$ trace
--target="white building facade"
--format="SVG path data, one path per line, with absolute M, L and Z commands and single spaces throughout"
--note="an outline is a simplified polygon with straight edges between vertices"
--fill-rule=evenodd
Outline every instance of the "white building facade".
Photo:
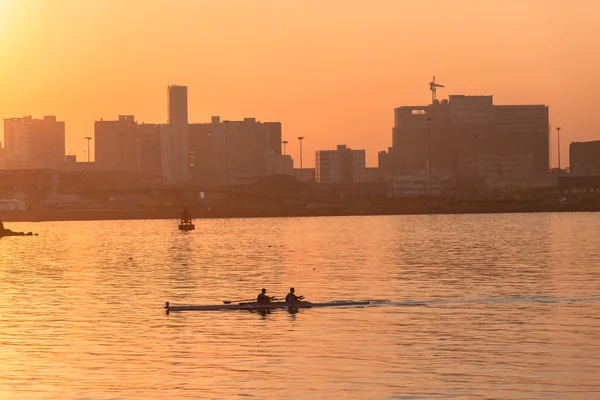
M 366 156 L 365 150 L 354 150 L 350 149 L 345 145 L 338 145 L 336 150 L 320 150 L 316 152 L 315 169 L 317 182 L 329 184 L 336 183 L 346 183 L 363 182 L 367 181 Z

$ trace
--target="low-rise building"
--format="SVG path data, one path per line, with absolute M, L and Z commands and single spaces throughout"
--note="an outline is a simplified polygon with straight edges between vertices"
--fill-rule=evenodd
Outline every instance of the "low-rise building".
M 272 154 L 268 154 L 266 157 L 266 175 L 275 175 L 282 174 L 294 176 L 293 161 L 290 155 Z
M 350 149 L 345 145 L 338 145 L 336 150 L 320 150 L 316 152 L 316 160 L 315 165 L 317 183 L 346 183 L 363 182 L 367 180 L 366 165 L 366 157 L 365 150 L 354 150 Z
M 414 196 L 439 195 L 452 190 L 453 180 L 449 177 L 438 177 L 432 178 L 430 188 L 426 171 L 420 171 L 413 174 L 407 175 L 402 175 L 386 176 L 385 179 L 389 184 L 389 194 L 392 196 Z
M 593 175 L 600 174 L 600 140 L 596 141 L 584 142 L 573 142 L 570 146 L 570 170 L 572 175 L 577 175 L 581 176 L 586 175 Z
M 294 175 L 298 181 L 303 182 L 316 182 L 316 173 L 315 168 L 295 168 L 294 171 Z

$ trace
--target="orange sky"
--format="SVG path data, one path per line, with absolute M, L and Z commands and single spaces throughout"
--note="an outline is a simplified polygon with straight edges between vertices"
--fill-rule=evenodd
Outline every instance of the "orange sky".
M 377 166 L 377 151 L 390 147 L 394 108 L 401 105 L 425 105 L 431 100 L 427 84 L 433 74 L 447 87 L 438 91 L 438 99 L 451 94 L 494 94 L 495 104 L 542 103 L 549 105 L 551 126 L 561 125 L 563 160 L 567 160 L 569 142 L 600 139 L 600 109 L 593 98 L 600 90 L 600 1 L 594 0 L 403 1 L 399 0 L 353 1 L 313 0 L 293 1 L 267 0 L 0 0 L 0 118 L 54 114 L 66 122 L 67 150 L 83 159 L 86 146 L 85 136 L 93 135 L 93 122 L 101 118 L 116 119 L 118 114 L 134 114 L 139 122 L 166 122 L 166 87 L 170 84 L 188 85 L 190 122 L 207 122 L 213 114 L 228 119 L 255 117 L 261 121 L 282 121 L 284 139 L 289 140 L 288 151 L 298 162 L 298 135 L 304 136 L 304 165 L 314 166 L 314 150 L 334 147 L 337 143 L 367 150 L 368 165 Z M 556 142 L 553 136 L 552 159 L 556 160 Z

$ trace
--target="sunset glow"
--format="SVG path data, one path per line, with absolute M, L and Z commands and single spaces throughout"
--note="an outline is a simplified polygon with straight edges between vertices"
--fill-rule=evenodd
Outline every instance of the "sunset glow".
M 3 33 L 8 17 L 10 9 L 11 4 L 11 0 L 0 0 L 0 35 Z

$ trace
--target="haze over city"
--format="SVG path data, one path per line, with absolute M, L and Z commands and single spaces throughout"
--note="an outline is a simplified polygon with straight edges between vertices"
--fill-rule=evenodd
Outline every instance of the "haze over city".
M 419 2 L 379 1 L 365 6 L 364 2 L 305 1 L 301 2 L 188 1 L 46 0 L 0 0 L 0 117 L 56 115 L 59 120 L 66 121 L 66 150 L 83 160 L 87 144 L 84 137 L 93 135 L 94 121 L 130 114 L 140 121 L 159 123 L 166 122 L 165 87 L 178 83 L 189 87 L 189 122 L 206 122 L 214 115 L 237 121 L 249 116 L 261 121 L 281 121 L 284 140 L 289 140 L 288 151 L 297 161 L 298 147 L 296 136 L 304 136 L 305 166 L 313 166 L 315 150 L 332 148 L 341 143 L 356 149 L 367 149 L 367 165 L 377 166 L 377 152 L 390 146 L 394 108 L 405 104 L 426 105 L 430 103 L 429 81 L 434 74 L 445 87 L 437 92 L 441 100 L 453 94 L 493 95 L 495 104 L 548 104 L 551 127 L 561 126 L 563 166 L 568 164 L 568 142 L 600 139 L 600 116 L 595 98 L 600 90 L 600 56 L 596 50 L 600 33 L 600 2 L 498 1 Z M 556 164 L 556 145 L 551 145 L 551 166 Z

